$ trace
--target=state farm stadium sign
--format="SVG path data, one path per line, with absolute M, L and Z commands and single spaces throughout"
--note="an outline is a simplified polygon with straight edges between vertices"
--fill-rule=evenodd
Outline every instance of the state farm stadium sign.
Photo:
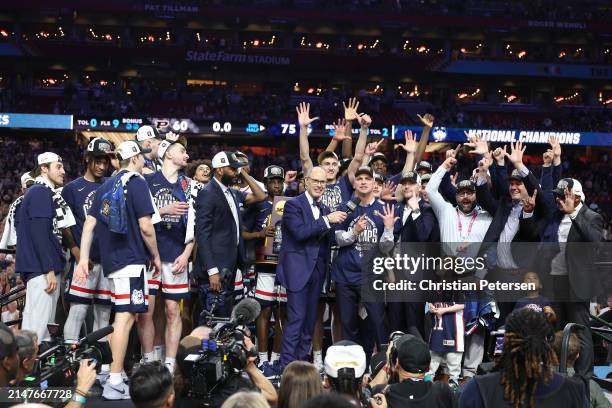
M 203 52 L 197 51 L 187 51 L 186 56 L 186 62 L 208 62 L 231 63 L 262 64 L 260 65 L 290 65 L 291 61 L 290 57 L 282 56 L 259 55 L 255 54 L 227 53 L 223 51 L 207 51 Z

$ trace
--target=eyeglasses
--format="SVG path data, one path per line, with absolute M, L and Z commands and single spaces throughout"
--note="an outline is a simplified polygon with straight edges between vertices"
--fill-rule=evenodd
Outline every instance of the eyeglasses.
M 308 180 L 314 185 L 324 185 L 326 184 L 326 180 L 320 180 L 309 178 Z

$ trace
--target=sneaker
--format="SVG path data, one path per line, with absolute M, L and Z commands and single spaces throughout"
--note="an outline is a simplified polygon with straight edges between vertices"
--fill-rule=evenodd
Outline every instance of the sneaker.
M 456 380 L 452 379 L 450 379 L 448 383 L 448 384 L 452 391 L 456 392 L 459 391 L 460 387 Z
M 104 385 L 107 381 L 110 375 L 110 373 L 108 372 L 100 372 L 96 377 L 96 383 L 98 383 L 102 388 Z
M 275 371 L 272 365 L 267 361 L 265 361 L 258 367 L 265 377 L 269 379 L 275 377 L 276 375 Z
M 117 385 L 113 385 L 108 380 L 105 385 L 103 390 L 102 397 L 106 400 L 121 400 L 130 399 L 129 390 L 129 386 L 123 382 Z
M 271 366 L 274 373 L 274 375 L 280 377 L 282 374 L 282 370 L 283 372 L 281 365 L 280 360 L 277 360 L 273 362 Z

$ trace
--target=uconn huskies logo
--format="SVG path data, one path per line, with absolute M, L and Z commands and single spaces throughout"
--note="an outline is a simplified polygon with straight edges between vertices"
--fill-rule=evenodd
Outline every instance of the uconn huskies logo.
M 332 211 L 336 210 L 342 202 L 341 190 L 339 184 L 333 185 L 328 185 L 324 191 L 321 198 L 321 202 L 326 206 Z
M 355 248 L 358 252 L 360 257 L 363 257 L 364 252 L 366 252 L 375 246 L 378 242 L 378 229 L 374 221 L 366 215 L 364 215 L 366 222 L 366 226 L 364 230 L 358 235 L 355 244 Z M 361 217 L 356 217 L 350 224 L 350 228 L 354 229 L 355 225 Z

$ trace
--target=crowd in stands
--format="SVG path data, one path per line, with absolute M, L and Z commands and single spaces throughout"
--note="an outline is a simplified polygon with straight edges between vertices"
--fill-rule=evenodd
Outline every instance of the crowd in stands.
M 602 0 L 591 0 L 577 3 L 569 0 L 560 1 L 550 0 L 527 1 L 523 0 L 510 2 L 499 0 L 492 1 L 474 0 L 463 1 L 458 0 L 317 0 L 260 0 L 258 5 L 280 7 L 278 6 L 332 10 L 343 10 L 360 11 L 367 10 L 383 12 L 395 12 L 399 11 L 416 15 L 457 15 L 526 18 L 548 20 L 580 21 L 603 20 L 610 11 Z M 222 1 L 218 0 L 208 0 L 205 4 L 214 5 L 243 6 L 252 5 L 251 1 L 239 0 Z M 603 10 L 604 14 L 598 14 Z
M 321 118 L 322 123 L 331 123 L 337 119 L 334 115 L 341 107 L 341 103 L 354 91 L 346 88 L 324 90 L 317 94 L 287 89 L 265 89 L 254 92 L 232 90 L 229 86 L 203 87 L 176 86 L 168 88 L 147 80 L 131 81 L 121 84 L 113 82 L 103 86 L 95 82 L 88 85 L 67 79 L 62 86 L 42 91 L 35 89 L 28 90 L 7 83 L 0 95 L 0 111 L 9 112 L 71 114 L 81 117 L 166 117 L 189 118 L 193 120 L 213 120 L 258 121 L 264 123 L 274 123 L 293 120 L 295 101 L 305 99 L 310 101 L 314 113 Z M 425 108 L 433 112 L 445 126 L 509 129 L 536 129 L 566 131 L 612 132 L 612 111 L 604 107 L 596 108 L 582 106 L 522 105 L 532 108 L 526 112 L 517 112 L 508 104 L 478 102 L 474 103 L 457 101 L 451 96 L 445 99 L 427 94 L 420 94 L 408 98 L 397 91 L 373 92 L 362 89 L 355 92 L 359 97 L 365 110 L 377 115 L 378 123 L 386 126 L 419 124 L 412 110 Z M 246 119 L 243 112 L 250 112 Z

